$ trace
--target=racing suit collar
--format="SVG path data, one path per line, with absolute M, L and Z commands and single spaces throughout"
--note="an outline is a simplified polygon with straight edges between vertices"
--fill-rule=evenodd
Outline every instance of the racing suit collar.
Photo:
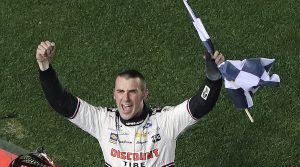
M 144 105 L 142 113 L 139 117 L 134 118 L 127 120 L 122 119 L 122 117 L 120 117 L 121 122 L 126 126 L 133 126 L 142 124 L 147 117 L 152 111 L 150 108 L 151 107 L 148 107 L 144 102 Z

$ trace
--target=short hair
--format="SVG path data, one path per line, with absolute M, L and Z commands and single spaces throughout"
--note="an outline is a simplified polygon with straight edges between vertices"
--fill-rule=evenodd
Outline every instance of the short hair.
M 142 84 L 141 89 L 143 92 L 146 88 L 146 84 L 144 76 L 138 71 L 137 70 L 129 69 L 130 70 L 126 70 L 122 72 L 121 72 L 116 76 L 119 77 L 125 77 L 127 79 L 135 78 L 139 78 L 140 79 Z

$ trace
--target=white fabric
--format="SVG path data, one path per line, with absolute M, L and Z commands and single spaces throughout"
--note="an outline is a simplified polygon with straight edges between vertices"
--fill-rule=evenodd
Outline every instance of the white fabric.
M 104 157 L 106 163 L 114 167 L 136 166 L 140 167 L 145 166 L 163 166 L 169 164 L 174 164 L 175 157 L 176 139 L 181 132 L 189 126 L 197 122 L 195 121 L 189 113 L 188 104 L 188 100 L 174 107 L 164 107 L 159 113 L 153 108 L 153 114 L 147 117 L 145 121 L 142 124 L 134 126 L 126 126 L 118 120 L 116 122 L 116 112 L 108 111 L 108 108 L 95 107 L 80 99 L 80 106 L 78 112 L 73 119 L 69 120 L 93 136 L 99 141 Z M 117 127 L 119 124 L 119 130 Z

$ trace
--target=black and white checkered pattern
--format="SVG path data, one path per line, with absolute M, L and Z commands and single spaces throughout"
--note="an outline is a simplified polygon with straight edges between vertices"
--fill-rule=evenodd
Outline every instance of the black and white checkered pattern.
M 280 81 L 279 75 L 275 74 L 270 76 L 268 73 L 270 70 L 272 65 L 275 60 L 274 59 L 258 58 L 253 58 L 249 59 L 245 59 L 241 61 L 237 60 L 228 60 L 218 66 L 221 73 L 225 83 L 225 87 L 234 104 L 235 104 L 237 108 L 241 108 L 243 109 L 252 107 L 253 103 L 251 95 L 261 86 L 278 86 Z
M 230 97 L 237 108 L 245 109 L 253 106 L 252 95 L 260 86 L 275 86 L 279 85 L 280 79 L 278 75 L 274 74 L 271 76 L 268 74 L 275 59 L 257 58 L 253 58 L 251 59 L 246 59 L 242 61 L 236 60 L 228 60 L 219 66 L 219 69 L 221 73 L 225 83 L 225 87 Z M 201 17 L 197 17 L 187 2 L 189 0 L 183 0 L 185 6 L 188 12 L 194 26 L 197 31 L 200 38 L 208 53 L 213 54 L 215 50 L 212 42 L 200 18 Z

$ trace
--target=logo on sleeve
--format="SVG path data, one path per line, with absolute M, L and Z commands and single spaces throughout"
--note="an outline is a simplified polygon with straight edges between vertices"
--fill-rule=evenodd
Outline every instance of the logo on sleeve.
M 161 138 L 159 134 L 157 134 L 151 137 L 153 143 L 157 142 L 161 140 Z
M 202 92 L 201 97 L 205 100 L 206 100 L 209 94 L 210 90 L 210 89 L 206 84 Z

